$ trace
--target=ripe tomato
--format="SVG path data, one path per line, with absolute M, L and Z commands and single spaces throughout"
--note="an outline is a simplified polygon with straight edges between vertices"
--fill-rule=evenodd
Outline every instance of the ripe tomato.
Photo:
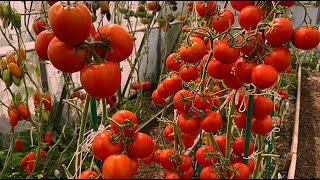
M 18 105 L 17 110 L 18 112 L 23 118 L 24 119 L 26 120 L 30 118 L 30 116 L 31 116 L 29 111 L 26 106 L 22 103 Z
M 216 2 L 214 1 L 210 1 L 204 2 L 200 1 L 196 1 L 196 10 L 198 14 L 202 17 L 209 17 L 213 16 L 216 12 Z
M 88 36 L 90 32 L 91 28 L 92 20 L 90 12 L 86 6 L 82 2 L 77 2 L 74 7 L 69 7 L 65 6 L 62 2 L 57 2 L 50 7 L 48 14 L 48 16 L 51 28 L 54 34 L 59 40 L 63 42 L 71 45 L 75 45 L 80 43 L 84 41 Z
M 46 22 L 42 20 L 38 20 L 36 21 L 32 24 L 32 28 L 36 35 L 40 34 L 41 32 L 45 30 L 46 23 L 44 23 Z
M 125 121 L 129 121 L 131 125 L 132 123 L 133 125 L 133 127 L 131 128 L 123 128 L 124 134 L 126 137 L 130 137 L 134 136 L 134 132 L 137 130 L 138 126 L 138 120 L 135 114 L 127 110 L 119 110 L 121 111 L 117 111 L 112 117 L 113 120 L 117 122 L 117 123 L 121 125 L 125 124 Z M 118 128 L 113 122 L 110 122 L 111 128 L 114 132 L 116 134 L 120 133 Z
M 241 53 L 243 53 L 245 55 L 252 57 L 256 56 L 258 52 L 262 52 L 263 50 L 263 46 L 259 44 L 264 44 L 264 41 L 260 33 L 257 33 L 257 36 L 253 36 L 249 37 L 249 42 L 246 42 L 244 46 L 241 47 Z M 248 38 L 249 34 L 250 33 L 246 33 L 244 37 L 240 39 L 240 43 L 241 42 L 245 41 L 245 38 Z M 254 32 L 255 31 L 251 31 L 250 35 L 252 35 Z
M 52 137 L 52 133 L 49 131 L 45 133 L 44 140 L 45 144 L 49 145 L 51 143 Z
M 237 156 L 239 157 L 235 157 L 231 159 L 231 163 L 233 164 L 238 163 L 243 163 L 244 160 L 243 157 Z M 247 167 L 248 166 L 250 170 L 250 173 L 252 173 L 254 169 L 255 163 L 252 159 L 248 159 Z
M 250 170 L 248 166 L 242 163 L 237 163 L 233 164 L 229 167 L 233 170 L 236 170 L 236 172 L 234 176 L 233 175 L 233 179 L 249 179 L 250 175 Z
M 272 118 L 269 116 L 264 116 L 266 117 L 258 118 L 252 118 L 251 131 L 254 133 L 261 135 L 267 135 L 272 129 Z
M 80 72 L 80 81 L 83 87 L 89 95 L 97 99 L 106 98 L 113 96 L 117 90 L 120 85 L 121 81 L 121 71 L 118 65 L 115 63 L 111 61 L 107 61 L 100 64 L 92 64 L 83 68 Z
M 106 59 L 108 61 L 120 62 L 124 60 L 129 57 L 132 52 L 133 48 L 133 40 L 131 36 L 128 31 L 121 26 L 116 24 L 108 24 L 103 26 L 98 29 L 98 32 L 100 32 L 104 39 L 106 39 L 110 38 L 109 46 L 110 46 L 112 50 L 108 49 L 107 47 L 104 51 L 102 47 L 96 47 L 95 49 L 102 59 Z M 96 33 L 94 37 L 95 42 L 96 41 L 101 41 L 100 33 Z
M 223 64 L 231 64 L 233 63 L 239 58 L 240 54 L 240 49 L 238 48 L 234 48 L 230 46 L 227 39 L 225 38 L 215 43 L 214 51 L 213 52 L 214 54 L 214 58 L 218 61 Z
M 178 167 L 181 171 L 185 171 L 189 170 L 192 166 L 192 161 L 190 157 L 191 156 L 186 155 L 182 154 L 184 155 L 180 155 L 180 162 L 178 166 Z
M 181 174 L 181 178 L 184 179 L 192 179 L 194 173 L 194 169 L 191 167 L 189 170 L 185 171 Z
M 262 95 L 257 95 L 254 97 L 253 108 L 253 116 L 259 118 L 267 116 L 272 112 L 273 107 L 273 103 L 271 99 Z
M 252 82 L 251 78 L 252 70 L 253 70 L 256 65 L 257 67 L 257 63 L 256 61 L 250 62 L 246 61 L 244 58 L 240 58 L 236 61 L 235 66 L 235 74 L 239 80 L 240 80 L 246 83 L 250 83 Z
M 137 90 L 140 89 L 140 83 L 138 82 L 132 82 L 131 87 L 133 90 Z
M 201 146 L 196 152 L 196 159 L 199 164 L 205 167 L 214 165 L 216 163 L 217 159 L 216 157 L 213 157 L 213 153 L 214 151 L 212 147 L 213 146 Z
M 168 148 L 168 149 L 163 150 L 160 154 L 160 160 L 161 164 L 165 169 L 170 170 L 176 165 L 175 157 L 177 153 L 176 150 Z
M 227 141 L 226 136 L 214 136 L 214 139 L 219 148 L 219 149 L 223 156 L 225 156 L 226 146 Z M 212 146 L 212 144 L 209 140 L 209 145 Z
M 166 65 L 169 70 L 175 71 L 179 71 L 182 61 L 180 57 L 179 53 L 173 53 L 169 55 L 166 60 Z
M 182 80 L 186 82 L 194 81 L 199 77 L 198 72 L 198 70 L 196 66 L 194 65 L 186 66 L 188 65 L 184 65 L 180 67 L 179 74 Z
M 249 6 L 244 7 L 240 12 L 238 16 L 238 21 L 240 26 L 245 29 L 247 30 L 251 29 L 251 30 L 255 29 L 257 25 L 262 19 L 262 14 L 257 7 L 256 7 L 252 5 L 247 5 Z
M 143 81 L 141 84 L 143 90 L 148 90 L 150 88 L 151 84 L 149 81 Z
M 160 161 L 160 155 L 162 151 L 163 150 L 157 149 L 155 152 L 154 158 L 154 162 L 158 163 L 162 163 Z
M 252 5 L 254 5 L 254 1 L 230 1 L 230 3 L 234 10 L 235 9 L 236 11 L 240 11 L 247 6 Z
M 233 153 L 238 156 L 243 156 L 244 151 L 245 139 L 244 137 L 237 137 L 239 138 L 235 138 L 231 145 L 232 149 L 233 149 Z M 249 144 L 249 148 L 248 155 L 251 155 L 254 151 L 254 145 L 252 141 L 250 141 Z
M 201 121 L 201 128 L 207 132 L 214 132 L 221 128 L 222 126 L 222 119 L 221 115 L 217 112 L 209 111 L 206 115 Z
M 211 23 L 211 27 L 218 32 L 222 33 L 223 32 L 225 31 L 234 24 L 234 15 L 230 10 L 226 9 L 221 9 L 223 10 L 220 10 L 221 15 L 212 19 Z
M 161 97 L 159 95 L 157 90 L 155 90 L 154 92 L 153 90 L 152 97 L 152 101 L 156 104 L 164 104 L 165 102 L 165 100 Z
M 42 149 L 40 151 L 40 157 L 44 158 L 46 156 L 46 152 Z
M 86 61 L 86 58 L 90 56 L 86 50 L 79 48 L 78 49 L 72 45 L 68 45 L 61 41 L 56 37 L 54 37 L 51 41 L 48 46 L 47 54 L 50 61 L 54 67 L 64 72 L 67 72 L 72 73 L 77 72 L 83 69 L 84 66 Z
M 180 48 L 180 49 L 179 53 L 182 60 L 189 63 L 194 63 L 198 62 L 205 56 L 206 52 L 206 46 L 205 44 L 200 38 L 196 37 L 190 37 L 189 41 L 184 42 Z
M 170 94 L 166 91 L 164 89 L 163 84 L 159 84 L 157 87 L 158 94 L 161 98 L 166 99 Z M 166 83 L 170 82 L 172 80 L 167 80 Z
M 292 24 L 287 18 L 279 17 L 277 18 L 275 18 L 270 24 L 272 28 L 271 30 L 268 26 L 268 28 L 264 30 L 266 40 L 271 43 L 271 45 L 275 47 L 280 46 L 285 43 L 289 41 L 292 38 L 293 34 L 293 29 Z
M 104 161 L 102 169 L 102 177 L 105 179 L 128 179 L 132 177 L 132 164 L 131 159 L 127 156 L 123 154 L 115 154 L 111 155 Z
M 131 160 L 131 165 L 132 167 L 131 172 L 132 178 L 137 172 L 139 167 L 139 163 L 137 158 L 130 158 Z
M 47 30 L 43 30 L 36 38 L 35 43 L 35 50 L 37 54 L 41 59 L 45 60 L 49 60 L 48 53 L 48 48 L 49 44 L 51 41 L 55 36 L 53 33 Z M 56 53 L 55 55 L 57 55 Z
M 271 87 L 276 82 L 278 78 L 278 74 L 276 70 L 273 66 L 264 64 L 260 64 L 253 68 L 252 72 L 251 77 L 253 84 L 259 88 L 263 89 Z M 265 75 L 268 74 L 268 76 Z
M 111 136 L 114 134 L 110 131 L 106 131 L 99 133 L 94 139 L 92 143 L 92 150 L 93 154 L 97 159 L 101 160 L 105 160 L 109 155 L 120 153 L 122 150 L 122 142 L 121 140 L 116 143 L 114 143 L 113 144 Z
M 8 64 L 11 63 L 16 63 L 17 61 L 16 57 L 11 53 L 9 51 L 7 54 L 6 52 L 6 57 Z
M 194 99 L 194 107 L 200 110 L 204 110 L 209 108 L 211 104 L 212 100 L 210 94 L 207 92 L 198 92 Z
M 192 101 L 193 93 L 190 91 L 184 89 L 179 91 L 174 95 L 173 101 L 174 105 L 174 107 L 178 110 L 179 110 L 183 112 L 187 112 L 191 109 L 192 105 Z
M 49 5 L 50 6 L 51 6 L 58 1 L 47 1 Z
M 165 177 L 165 179 L 181 179 L 181 178 L 178 174 L 174 172 L 172 172 L 168 173 Z
M 217 79 L 222 79 L 226 77 L 230 74 L 232 68 L 232 64 L 223 64 L 218 61 L 214 58 L 211 58 L 210 62 L 208 63 L 207 70 L 210 77 Z
M 300 49 L 307 50 L 317 47 L 320 41 L 320 34 L 319 30 L 309 27 L 308 27 L 302 26 L 304 27 L 299 27 L 295 32 L 293 36 L 292 42 L 295 47 Z
M 172 141 L 174 140 L 174 135 L 172 134 L 173 132 L 173 126 L 172 125 L 168 125 L 164 128 L 163 133 L 164 136 L 167 140 Z
M 135 133 L 133 141 L 129 144 L 128 149 L 127 149 L 129 154 L 132 155 L 137 158 L 145 158 L 151 155 L 153 151 L 154 147 L 154 143 L 151 137 L 150 136 L 143 133 L 138 132 L 136 133 Z
M 146 8 L 150 11 L 156 10 L 157 4 L 157 2 L 155 1 L 148 1 L 146 5 Z
M 153 162 L 154 158 L 154 157 L 151 153 L 151 155 L 145 158 L 142 158 L 141 161 L 145 164 L 149 164 Z
M 245 129 L 246 127 L 246 114 L 247 113 L 243 112 L 236 111 L 235 114 L 239 117 L 234 118 L 234 120 L 238 128 Z
M 47 92 L 48 93 L 44 93 L 43 96 L 43 104 L 46 110 L 50 111 L 51 107 L 51 95 Z
M 183 133 L 190 134 L 196 133 L 200 128 L 200 122 L 199 118 L 187 115 L 183 113 L 178 116 L 178 126 L 181 130 Z
M 279 90 L 277 93 L 280 95 L 282 100 L 285 100 L 287 96 L 287 92 L 286 89 L 281 89 L 283 90 Z
M 163 84 L 163 88 L 166 93 L 171 94 L 177 93 L 181 88 L 182 84 L 182 80 L 180 78 L 177 74 L 172 75 L 174 76 L 169 76 L 164 80 L 162 84 Z
M 191 35 L 191 37 L 196 37 L 202 39 L 200 40 L 204 40 L 204 36 L 196 33 L 197 32 L 204 33 L 202 34 L 207 34 L 207 31 L 203 30 L 204 29 L 200 29 L 198 30 L 194 30 Z
M 79 179 L 89 179 L 94 178 L 94 179 L 98 178 L 99 175 L 95 172 L 90 170 L 86 170 L 84 171 L 80 174 Z
M 17 125 L 20 118 L 20 115 L 14 111 L 8 110 L 11 112 L 7 115 L 9 115 L 9 119 L 10 125 L 14 127 L 15 126 Z
M 235 74 L 234 73 L 230 73 L 227 77 L 223 79 L 223 83 L 229 88 L 232 89 L 238 89 L 242 87 L 244 83 L 242 82 L 244 81 L 239 80 Z
M 200 175 L 200 179 L 220 179 L 220 176 L 218 175 L 213 171 L 211 166 L 206 166 L 208 167 L 205 167 L 201 170 Z
M 18 151 L 22 151 L 22 141 L 20 139 L 16 139 L 15 144 L 15 149 Z
M 14 76 L 18 78 L 22 76 L 22 73 L 20 67 L 15 63 L 9 63 L 8 70 L 9 68 L 9 70 L 12 74 Z

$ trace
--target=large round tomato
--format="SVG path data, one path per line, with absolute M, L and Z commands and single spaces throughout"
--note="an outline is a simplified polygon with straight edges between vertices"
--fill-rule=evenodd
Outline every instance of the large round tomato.
M 198 92 L 194 99 L 194 107 L 200 110 L 204 110 L 209 108 L 211 104 L 212 101 L 211 98 L 210 94 L 207 92 Z
M 94 139 L 92 143 L 92 150 L 93 154 L 97 159 L 101 160 L 105 160 L 109 155 L 120 153 L 122 150 L 122 143 L 121 139 L 118 143 L 113 144 L 110 138 L 113 133 L 110 131 L 105 131 L 100 133 L 94 138 Z
M 198 62 L 205 56 L 206 52 L 206 46 L 204 42 L 199 38 L 195 37 L 190 37 L 188 41 L 185 41 L 183 45 L 181 47 L 179 53 L 182 60 L 189 63 L 194 63 Z
M 128 149 L 129 154 L 130 154 L 137 158 L 145 158 L 151 155 L 153 151 L 154 147 L 154 144 L 151 137 L 150 136 L 143 133 L 137 132 L 134 136 L 134 140 L 129 144 Z
M 210 1 L 204 2 L 200 1 L 196 1 L 196 10 L 201 17 L 210 17 L 216 13 L 216 2 L 214 1 Z
M 166 60 L 166 65 L 169 70 L 175 71 L 179 71 L 182 61 L 181 60 L 179 53 L 173 53 L 169 55 Z
M 197 66 L 193 65 L 188 66 L 184 65 L 180 67 L 179 74 L 182 80 L 186 82 L 194 81 L 199 77 L 198 72 Z
M 253 68 L 252 72 L 251 77 L 253 84 L 259 88 L 263 89 L 271 87 L 276 82 L 278 78 L 278 74 L 276 70 L 273 66 L 264 64 L 260 64 Z M 268 76 L 265 75 L 268 74 Z
M 84 66 L 86 61 L 86 57 L 90 56 L 87 51 L 83 49 L 77 48 L 71 45 L 68 45 L 61 41 L 56 37 L 54 37 L 51 41 L 48 47 L 48 56 L 50 61 L 54 67 L 64 72 L 67 72 L 72 73 L 77 72 L 83 69 Z
M 163 84 L 163 88 L 166 93 L 173 94 L 177 92 L 181 89 L 182 84 L 182 80 L 180 78 L 177 74 L 172 75 L 174 76 L 169 76 L 164 80 L 162 84 Z
M 239 80 L 240 80 L 246 83 L 250 83 L 252 82 L 251 78 L 252 70 L 253 70 L 256 65 L 257 67 L 257 63 L 256 61 L 250 62 L 246 61 L 244 58 L 240 58 L 236 61 L 235 66 L 235 74 Z
M 98 178 L 99 175 L 95 172 L 90 170 L 86 170 L 84 171 L 80 174 L 79 179 L 90 179 L 92 176 L 94 179 Z
M 200 179 L 220 179 L 220 176 L 215 173 L 212 168 L 213 167 L 208 166 L 206 167 L 205 167 L 201 170 L 200 175 Z
M 240 11 L 247 6 L 252 5 L 254 5 L 254 1 L 230 1 L 231 6 L 237 11 Z
M 49 44 L 54 37 L 55 37 L 53 33 L 47 30 L 43 30 L 36 38 L 35 43 L 35 50 L 37 54 L 40 58 L 44 60 L 48 60 L 49 59 L 48 54 L 48 48 Z M 68 60 L 70 59 L 64 59 L 64 61 Z
M 242 163 L 236 163 L 234 164 L 233 164 L 229 167 L 233 170 L 236 170 L 235 175 L 234 174 L 233 179 L 249 179 L 250 175 L 250 170 L 248 166 Z
M 237 77 L 234 73 L 230 73 L 227 77 L 223 79 L 223 82 L 228 88 L 233 89 L 237 89 L 242 87 L 244 83 L 240 80 Z
M 111 49 L 111 51 L 109 48 L 97 47 L 95 49 L 102 59 L 105 59 L 109 61 L 120 62 L 124 60 L 129 57 L 132 52 L 133 48 L 133 40 L 131 36 L 128 31 L 121 26 L 116 24 L 108 24 L 103 26 L 98 29 L 98 32 L 100 32 L 104 39 L 108 39 L 110 40 L 109 45 Z M 93 37 L 95 41 L 102 41 L 101 37 L 99 33 L 95 33 L 97 34 Z
M 102 175 L 103 179 L 128 179 L 132 177 L 132 164 L 131 159 L 127 156 L 123 154 L 115 154 L 111 155 L 104 161 L 102 169 Z
M 270 27 L 266 28 L 264 32 L 265 34 L 266 40 L 272 44 L 272 46 L 277 47 L 275 46 L 280 46 L 287 42 L 292 38 L 293 34 L 293 28 L 292 24 L 287 18 L 279 17 L 277 18 L 275 18 L 270 24 L 272 28 L 272 30 Z
M 121 110 L 117 112 L 112 116 L 112 119 L 118 123 L 118 124 L 123 125 L 128 121 L 131 122 L 129 123 L 134 125 L 131 128 L 127 127 L 128 128 L 123 128 L 124 135 L 127 137 L 131 137 L 135 134 L 134 133 L 138 127 L 138 120 L 135 114 L 127 110 Z M 112 122 L 110 122 L 111 128 L 115 133 L 116 134 L 120 133 L 119 132 L 119 128 Z
M 180 155 L 180 162 L 178 166 L 178 167 L 181 171 L 185 171 L 189 170 L 192 166 L 192 161 L 190 157 L 190 156 L 183 154 L 184 155 Z
M 295 47 L 300 49 L 307 50 L 317 47 L 320 41 L 320 34 L 319 30 L 313 28 L 302 26 L 304 27 L 299 27 L 295 32 L 293 36 L 292 42 Z
M 223 64 L 218 61 L 214 58 L 211 58 L 211 59 L 208 64 L 207 69 L 208 74 L 213 78 L 218 79 L 223 79 L 229 75 L 231 71 L 232 67 L 232 64 Z
M 221 10 L 221 15 L 212 19 L 211 23 L 211 27 L 218 32 L 220 32 L 220 33 L 225 31 L 234 24 L 234 16 L 232 12 L 230 10 L 226 9 L 225 10 Z
M 175 94 L 173 99 L 174 107 L 178 110 L 183 112 L 187 112 L 191 109 L 192 105 L 192 101 L 193 93 L 190 91 L 184 89 L 179 91 Z
M 252 132 L 260 135 L 267 135 L 272 129 L 272 118 L 269 116 L 264 116 L 266 117 L 258 118 L 252 118 L 252 122 L 251 127 Z
M 175 156 L 177 154 L 176 150 L 172 149 L 167 149 L 163 150 L 160 154 L 160 160 L 161 164 L 165 169 L 170 170 L 176 165 L 176 162 L 174 157 L 172 156 Z
M 80 81 L 83 87 L 86 91 L 88 94 L 97 99 L 106 98 L 113 96 L 117 90 L 121 83 L 121 71 L 119 67 L 116 63 L 109 61 L 98 64 L 92 64 L 83 68 L 80 72 Z
M 205 117 L 201 121 L 201 128 L 207 132 L 214 132 L 221 128 L 222 126 L 222 119 L 221 115 L 217 112 L 209 111 Z
M 45 30 L 46 23 L 42 20 L 38 20 L 36 21 L 32 24 L 32 28 L 36 35 L 40 34 L 41 32 Z
M 215 43 L 214 52 L 213 50 L 214 56 L 214 58 L 218 61 L 223 64 L 231 64 L 233 63 L 239 58 L 240 54 L 240 50 L 239 48 L 235 48 L 230 46 L 227 39 L 225 38 Z
M 86 6 L 82 2 L 77 2 L 74 7 L 65 6 L 62 2 L 57 2 L 50 7 L 48 14 L 50 25 L 53 32 L 58 39 L 63 42 L 71 45 L 75 45 L 80 43 L 84 41 L 88 36 L 90 32 L 91 28 L 92 20 L 90 12 Z
M 257 7 L 253 6 L 254 5 L 250 5 L 245 7 L 240 11 L 240 12 L 238 16 L 238 21 L 240 26 L 245 29 L 247 30 L 251 29 L 251 30 L 255 29 L 257 25 L 262 19 L 262 14 Z
M 152 96 L 152 101 L 156 104 L 164 104 L 165 102 L 165 101 L 160 95 L 159 97 L 158 90 L 154 90 L 156 91 L 153 91 Z
M 199 118 L 195 117 L 194 117 L 191 115 L 189 116 L 183 113 L 178 116 L 178 126 L 181 130 L 184 133 L 188 134 L 192 134 L 196 132 L 200 129 L 200 122 Z
M 192 179 L 194 173 L 194 169 L 192 167 L 188 170 L 183 172 L 181 176 L 182 179 Z
M 256 117 L 264 117 L 269 115 L 272 111 L 273 107 L 273 103 L 271 99 L 262 95 L 258 95 L 254 97 L 253 108 L 253 116 Z
M 233 149 L 233 153 L 238 156 L 243 156 L 244 151 L 245 139 L 244 137 L 239 137 L 235 139 L 234 140 L 231 145 L 232 149 Z M 250 141 L 249 146 L 248 156 L 249 155 L 251 155 L 253 153 L 254 149 L 254 145 L 252 141 Z
M 199 164 L 205 167 L 210 166 L 212 166 L 217 160 L 217 158 L 213 156 L 214 151 L 212 147 L 213 146 L 203 146 L 199 148 L 196 152 L 196 159 Z

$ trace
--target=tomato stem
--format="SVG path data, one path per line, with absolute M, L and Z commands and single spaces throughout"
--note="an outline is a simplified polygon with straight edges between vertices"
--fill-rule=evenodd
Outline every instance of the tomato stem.
M 253 174 L 253 178 L 252 176 L 253 179 L 257 179 L 258 174 L 260 167 L 260 166 L 262 159 L 262 155 L 264 142 L 264 138 L 263 135 L 258 135 L 258 153 L 259 153 L 258 155 L 257 162 L 256 162 Z
M 237 92 L 237 90 L 235 90 L 235 91 L 232 98 L 231 107 L 229 109 L 228 117 L 227 130 L 226 138 L 227 140 L 225 156 L 226 158 L 226 163 L 225 163 L 228 168 L 230 164 L 231 149 L 232 133 L 231 131 L 233 123 L 233 116 L 235 109 L 235 95 Z M 230 104 L 228 105 L 230 106 Z
M 244 164 L 246 164 L 247 166 L 248 162 L 249 147 L 251 132 L 251 123 L 252 117 L 253 105 L 254 95 L 250 94 L 249 95 L 248 109 L 246 119 L 245 140 L 244 155 Z M 253 85 L 250 85 L 250 90 L 254 90 L 254 89 Z

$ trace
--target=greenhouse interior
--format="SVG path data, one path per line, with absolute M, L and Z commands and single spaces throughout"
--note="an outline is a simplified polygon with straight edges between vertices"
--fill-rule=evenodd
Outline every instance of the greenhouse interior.
M 316 1 L 0 1 L 0 179 L 312 179 L 320 179 L 320 47 L 320 2 Z

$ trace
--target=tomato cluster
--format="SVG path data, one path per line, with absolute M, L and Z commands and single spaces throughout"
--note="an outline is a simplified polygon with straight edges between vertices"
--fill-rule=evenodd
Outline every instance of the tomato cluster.
M 26 167 L 26 174 L 29 175 L 30 175 L 34 167 L 35 162 L 36 158 L 36 154 L 35 152 L 31 152 L 29 153 L 21 160 L 20 164 L 20 168 L 22 168 Z M 46 152 L 42 149 L 40 151 L 40 157 L 43 158 L 46 156 Z

